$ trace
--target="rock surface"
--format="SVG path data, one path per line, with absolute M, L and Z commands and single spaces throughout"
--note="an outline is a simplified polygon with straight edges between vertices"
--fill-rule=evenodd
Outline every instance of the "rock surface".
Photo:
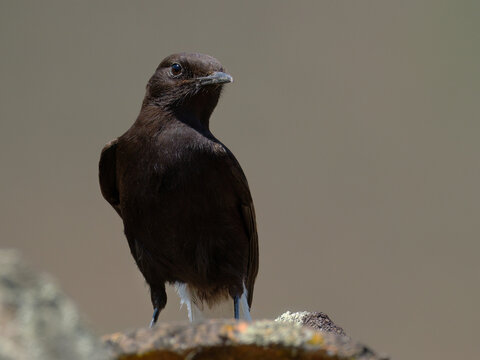
M 67 359 L 71 360 L 84 359 L 106 359 L 107 355 L 96 336 L 84 325 L 74 304 L 64 295 L 50 278 L 31 269 L 22 261 L 18 253 L 12 250 L 0 250 L 0 360 L 46 360 Z
M 124 333 L 117 333 L 103 337 L 105 342 L 115 359 L 132 360 L 208 359 L 212 360 L 221 359 L 261 359 L 265 360 L 276 359 L 307 359 L 311 360 L 332 359 L 383 359 L 364 346 L 356 343 L 346 336 L 338 335 L 335 330 L 331 332 L 320 332 L 308 327 L 293 323 L 266 320 L 249 323 L 230 320 L 211 320 L 197 324 L 177 323 L 161 323 L 151 330 L 146 328 Z
M 326 314 L 319 312 L 297 312 L 293 313 L 288 310 L 274 321 L 294 323 L 301 325 L 306 326 L 318 331 L 329 332 L 334 333 L 338 335 L 347 336 L 343 329 L 335 324 Z
M 66 297 L 49 277 L 34 271 L 22 262 L 17 252 L 9 250 L 0 250 L 0 360 L 55 360 L 59 359 L 78 360 L 106 360 L 205 359 L 240 359 L 244 360 L 255 359 L 269 360 L 274 359 L 358 359 L 373 360 L 382 358 L 366 347 L 353 341 L 323 313 L 300 312 L 296 313 L 287 312 L 274 321 L 266 320 L 249 323 L 226 319 L 222 320 L 209 320 L 198 324 L 182 323 L 161 323 L 153 329 L 142 328 L 132 331 L 105 336 L 102 343 L 85 325 L 71 300 Z

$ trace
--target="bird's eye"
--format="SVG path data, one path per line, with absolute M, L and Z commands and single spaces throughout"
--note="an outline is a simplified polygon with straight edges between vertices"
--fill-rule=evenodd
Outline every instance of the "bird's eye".
M 175 63 L 171 65 L 171 71 L 174 76 L 178 75 L 182 72 L 182 68 L 180 64 L 176 63 Z

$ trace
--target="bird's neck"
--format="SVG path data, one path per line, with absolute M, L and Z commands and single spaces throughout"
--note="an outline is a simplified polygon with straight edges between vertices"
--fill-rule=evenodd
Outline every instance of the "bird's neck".
M 179 108 L 174 109 L 174 110 L 156 105 L 146 105 L 142 107 L 139 117 L 138 117 L 135 125 L 143 128 L 150 129 L 154 132 L 158 132 L 159 127 L 168 126 L 168 123 L 179 121 L 187 125 L 210 138 L 211 133 L 209 127 L 209 120 L 212 111 L 206 111 L 197 107 L 193 107 L 183 105 Z
M 175 107 L 173 111 L 174 116 L 180 121 L 188 125 L 202 133 L 210 133 L 209 124 L 210 117 L 217 103 L 218 99 L 212 99 L 211 97 L 201 96 L 197 96 L 190 98 L 179 106 Z
M 191 111 L 187 108 L 183 108 L 174 112 L 174 117 L 178 120 L 193 128 L 201 133 L 210 133 L 209 126 L 209 120 L 210 116 L 204 116 L 204 114 L 195 111 Z
M 160 101 L 152 102 L 145 100 L 142 106 L 141 114 L 140 118 L 147 119 L 155 122 L 155 119 L 161 119 L 164 121 L 167 119 L 179 121 L 193 128 L 204 135 L 211 134 L 209 127 L 209 123 L 210 117 L 218 102 L 221 89 L 216 89 L 215 92 L 204 92 L 198 93 L 193 96 L 186 97 L 179 101 L 170 101 L 166 102 Z

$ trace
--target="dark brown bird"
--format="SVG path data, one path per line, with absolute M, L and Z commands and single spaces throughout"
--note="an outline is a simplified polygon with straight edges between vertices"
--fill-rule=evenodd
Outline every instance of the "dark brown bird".
M 99 166 L 99 177 L 102 194 L 122 218 L 125 232 L 131 252 L 150 289 L 154 311 L 151 326 L 156 322 L 160 311 L 165 307 L 167 301 L 165 283 L 175 284 L 182 301 L 187 303 L 191 321 L 194 308 L 201 310 L 205 305 L 210 308 L 232 296 L 234 307 L 234 317 L 239 318 L 240 309 L 248 319 L 258 267 L 258 242 L 254 207 L 246 178 L 237 160 L 228 148 L 213 136 L 210 130 L 209 119 L 218 101 L 224 84 L 233 81 L 219 62 L 209 55 L 180 53 L 169 56 L 162 61 L 148 83 L 139 116 L 128 131 L 106 145 L 102 151 Z

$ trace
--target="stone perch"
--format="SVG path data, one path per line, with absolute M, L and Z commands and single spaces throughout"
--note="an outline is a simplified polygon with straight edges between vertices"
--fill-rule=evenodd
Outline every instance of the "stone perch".
M 269 360 L 280 359 L 314 360 L 341 359 L 378 360 L 386 358 L 377 355 L 371 350 L 365 346 L 352 341 L 349 337 L 345 336 L 342 330 L 334 325 L 326 315 L 321 316 L 313 315 L 318 320 L 315 326 L 321 327 L 330 326 L 330 331 L 315 331 L 311 326 L 303 326 L 290 320 L 286 322 L 265 320 L 250 323 L 231 320 L 212 320 L 192 325 L 188 323 L 160 323 L 153 329 L 145 328 L 123 333 L 116 333 L 102 338 L 116 360 L 171 360 L 190 359 L 200 360 L 205 359 L 214 360 L 227 359 L 231 360 L 240 359 L 244 360 L 255 359 Z
M 236 360 L 260 359 L 264 360 L 283 359 L 313 360 L 320 359 L 357 359 L 368 360 L 385 359 L 365 346 L 353 341 L 323 313 L 298 312 L 294 313 L 287 312 L 274 321 L 270 320 L 255 321 L 250 323 L 227 319 L 211 320 L 194 324 L 186 322 L 168 323 L 162 322 L 152 329 L 143 328 L 104 336 L 102 341 L 88 328 L 72 301 L 65 295 L 47 275 L 38 273 L 25 264 L 17 252 L 10 250 L 0 250 L 0 360 L 135 360 L 219 359 Z

